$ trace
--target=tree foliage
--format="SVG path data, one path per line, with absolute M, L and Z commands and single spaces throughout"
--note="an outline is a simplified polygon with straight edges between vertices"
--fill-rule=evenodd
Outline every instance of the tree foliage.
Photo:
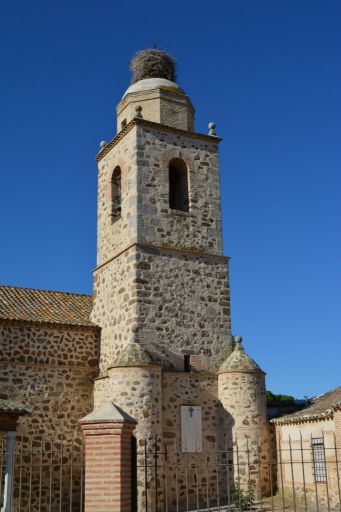
M 294 397 L 290 395 L 280 394 L 275 394 L 273 393 L 269 390 L 267 390 L 266 393 L 267 401 L 270 402 L 275 402 L 275 401 L 279 402 L 292 401 L 296 399 Z

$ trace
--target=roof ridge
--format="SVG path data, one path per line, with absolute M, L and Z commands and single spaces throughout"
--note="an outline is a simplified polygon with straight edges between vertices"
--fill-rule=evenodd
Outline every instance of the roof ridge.
M 81 293 L 77 292 L 70 292 L 58 290 L 45 289 L 39 288 L 24 287 L 22 286 L 10 285 L 0 284 L 0 288 L 13 288 L 17 289 L 26 290 L 39 291 L 44 292 L 44 291 L 52 293 L 61 294 L 75 295 L 82 296 L 90 297 L 92 296 L 91 292 L 90 294 Z

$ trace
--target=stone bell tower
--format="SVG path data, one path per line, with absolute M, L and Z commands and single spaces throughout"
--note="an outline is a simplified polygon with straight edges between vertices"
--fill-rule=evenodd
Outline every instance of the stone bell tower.
M 100 375 L 95 384 L 95 408 L 108 400 L 112 400 L 137 420 L 137 435 L 144 438 L 154 434 L 180 439 L 180 406 L 185 404 L 202 406 L 202 420 L 207 431 L 216 429 L 217 380 L 215 372 L 231 351 L 228 260 L 222 253 L 222 238 L 218 146 L 221 139 L 215 135 L 213 122 L 208 136 L 194 131 L 194 109 L 188 96 L 175 82 L 174 60 L 163 51 L 151 49 L 139 53 L 132 61 L 133 75 L 132 83 L 117 106 L 117 135 L 108 143 L 102 143 L 98 156 L 98 232 L 97 267 L 94 272 L 94 301 L 92 321 L 101 327 Z

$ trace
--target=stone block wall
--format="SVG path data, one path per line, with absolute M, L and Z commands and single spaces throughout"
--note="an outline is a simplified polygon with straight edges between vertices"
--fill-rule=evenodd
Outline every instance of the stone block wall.
M 137 234 L 137 242 L 156 245 L 222 255 L 222 228 L 221 223 L 218 145 L 215 140 L 210 141 L 192 138 L 190 133 L 167 132 L 164 127 L 137 125 L 137 145 L 138 151 L 137 168 Z M 189 211 L 185 212 L 169 209 L 169 200 L 168 165 L 172 158 L 180 158 L 185 161 L 188 169 L 189 189 Z
M 227 357 L 231 350 L 230 325 L 230 304 L 227 259 L 186 253 L 176 251 L 138 246 L 136 257 L 136 279 L 137 319 L 136 340 L 146 348 L 154 360 L 171 369 L 184 370 L 184 354 L 200 355 L 202 359 L 202 369 L 216 371 L 223 357 Z
M 105 155 L 101 160 L 98 167 L 98 200 L 97 235 L 97 266 L 101 265 L 128 247 L 136 241 L 137 215 L 137 190 L 136 186 L 137 178 L 137 160 L 138 156 L 136 142 L 136 128 L 134 127 L 129 131 L 119 141 L 110 152 Z M 114 223 L 111 214 L 112 199 L 111 196 L 111 181 L 113 172 L 117 165 L 121 168 L 121 183 L 122 197 L 121 218 Z
M 131 342 L 138 342 L 147 349 L 154 361 L 176 370 L 184 370 L 184 354 L 201 355 L 202 369 L 215 371 L 221 362 L 231 351 L 230 322 L 230 304 L 227 259 L 222 257 L 206 256 L 136 245 L 94 272 L 94 307 L 91 318 L 93 322 L 102 327 L 101 342 L 100 365 L 102 375 L 111 366 L 116 364 L 123 348 Z
M 222 237 L 218 148 L 217 139 L 207 137 L 203 139 L 191 137 L 190 131 L 187 135 L 150 124 L 138 124 L 129 129 L 99 161 L 98 190 L 98 267 L 134 243 L 148 244 L 213 254 L 222 255 Z M 185 212 L 169 209 L 168 165 L 172 158 L 182 158 L 188 167 L 189 191 L 189 211 Z M 111 177 L 116 166 L 120 166 L 122 174 L 122 205 L 121 218 L 113 223 L 111 215 Z
M 32 409 L 32 413 L 19 418 L 17 430 L 18 436 L 16 451 L 14 478 L 14 506 L 16 511 L 20 501 L 20 510 L 48 510 L 52 502 L 52 510 L 68 510 L 71 502 L 74 510 L 79 510 L 81 495 L 83 443 L 79 420 L 93 410 L 93 382 L 98 373 L 99 330 L 97 328 L 9 321 L 1 321 L 0 326 L 0 389 L 1 397 L 22 403 Z
M 33 437 L 37 435 L 44 437 L 54 438 L 61 434 L 74 437 L 75 432 L 79 431 L 78 420 L 93 409 L 93 379 L 97 374 L 99 335 L 97 328 L 87 328 L 37 324 L 25 322 L 3 322 L 0 326 L 0 368 L 1 396 L 6 398 L 23 403 L 33 409 L 32 414 L 22 417 L 19 421 L 19 433 Z
M 233 444 L 233 458 L 235 475 L 242 489 L 247 491 L 251 480 L 254 487 L 256 497 L 269 492 L 270 486 L 270 480 L 268 463 L 269 459 L 269 443 L 264 372 L 258 372 L 237 370 L 219 374 L 218 379 L 218 395 L 226 412 L 231 429 L 231 436 Z
M 101 374 L 105 373 L 108 368 L 114 365 L 120 355 L 121 351 L 129 342 L 134 341 L 134 327 L 136 323 L 137 315 L 136 282 L 136 248 L 134 246 L 120 254 L 105 265 L 94 272 L 94 305 L 91 316 L 91 320 L 97 325 L 101 326 L 101 335 L 100 366 Z

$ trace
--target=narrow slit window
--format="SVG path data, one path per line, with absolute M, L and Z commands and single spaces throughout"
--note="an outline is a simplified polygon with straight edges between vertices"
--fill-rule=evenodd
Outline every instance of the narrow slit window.
M 188 181 L 188 172 L 186 164 L 182 159 L 175 158 L 170 161 L 169 166 L 169 207 L 172 209 L 182 211 L 189 211 Z
M 116 222 L 121 216 L 121 171 L 120 167 L 116 167 L 113 173 L 111 183 L 111 214 L 112 222 Z
M 190 359 L 190 355 L 184 355 L 184 372 L 190 372 L 191 370 Z
M 322 436 L 322 438 L 312 438 L 312 451 L 313 455 L 314 473 L 316 482 L 327 482 L 327 472 L 325 456 L 324 440 Z

